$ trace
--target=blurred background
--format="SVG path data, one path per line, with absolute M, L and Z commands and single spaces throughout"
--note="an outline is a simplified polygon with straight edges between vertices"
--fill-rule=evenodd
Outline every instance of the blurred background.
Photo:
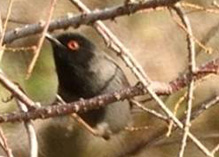
M 155 81 L 170 82 L 187 71 L 187 60 L 188 52 L 186 42 L 186 33 L 177 25 L 168 9 L 162 10 L 148 12 L 144 10 L 131 16 L 124 16 L 117 18 L 113 21 L 109 20 L 104 22 L 131 52 L 143 67 L 150 78 Z M 138 109 L 133 111 L 133 123 L 135 127 L 148 126 L 147 130 L 140 131 L 132 133 L 123 133 L 114 138 L 108 144 L 92 137 L 86 146 L 83 146 L 83 150 L 80 156 L 96 156 L 105 157 L 124 156 L 143 157 L 147 156 L 160 157 L 169 157 L 176 156 L 179 150 L 182 132 L 178 131 L 174 132 L 172 136 L 149 146 L 144 144 L 146 144 L 160 135 L 165 135 L 167 124 Z M 33 56 L 31 51 L 15 51 L 6 50 L 2 58 L 0 65 L 3 70 L 11 80 L 20 84 L 30 98 L 45 105 L 51 104 L 54 100 L 57 88 L 57 79 L 50 44 L 45 41 L 38 60 L 30 79 L 25 79 L 28 66 Z M 203 11 L 194 11 L 194 9 L 186 8 L 187 14 L 191 22 L 195 37 L 205 45 L 214 49 L 211 54 L 206 53 L 203 49 L 196 45 L 197 53 L 196 58 L 198 66 L 219 56 L 218 50 L 219 38 L 219 15 L 215 13 L 210 13 Z M 28 24 L 36 23 L 47 18 L 50 0 L 16 0 L 13 4 L 8 30 Z M 211 151 L 219 142 L 219 105 L 207 111 L 195 120 L 192 124 L 192 131 Z M 121 66 L 125 72 L 131 84 L 135 85 L 137 81 L 129 70 L 117 56 L 107 48 L 102 39 L 91 26 L 82 26 L 77 29 L 70 28 L 66 30 L 59 30 L 52 33 L 57 34 L 65 31 L 80 32 L 92 40 L 97 45 L 98 49 L 110 54 Z M 20 124 L 2 124 L 3 129 L 9 140 L 9 144 L 15 152 L 17 156 L 25 156 L 21 153 L 26 152 L 27 144 L 24 127 Z M 200 105 L 213 96 L 218 94 L 218 76 L 212 76 L 198 82 L 195 92 L 194 106 Z M 69 12 L 78 13 L 78 11 L 69 0 L 58 0 L 53 16 L 53 19 L 65 16 Z M 100 9 L 117 5 L 122 4 L 124 0 L 82 0 L 91 9 Z M 27 38 L 19 39 L 6 47 L 28 47 L 36 44 L 40 36 L 32 36 Z M 170 109 L 173 109 L 175 104 L 184 93 L 185 89 L 166 97 L 162 97 Z M 200 157 L 204 156 L 190 140 L 184 156 Z M 6 103 L 0 101 L 0 113 L 9 112 L 17 108 L 14 100 Z M 213 7 L 212 0 L 188 0 L 182 2 L 187 2 L 206 7 Z M 39 136 L 45 136 L 40 134 L 45 127 L 51 120 L 38 120 L 34 122 L 36 128 L 39 132 Z M 0 0 L 0 10 L 3 22 L 6 16 L 9 0 Z M 0 99 L 5 101 L 10 95 L 10 93 L 0 85 Z M 150 101 L 143 105 L 161 111 L 156 106 L 156 102 Z M 181 104 L 179 111 L 179 116 L 183 116 L 186 103 L 186 101 Z M 41 151 L 41 156 L 46 156 Z M 135 152 L 130 154 L 127 152 Z M 216 156 L 219 156 L 218 152 Z

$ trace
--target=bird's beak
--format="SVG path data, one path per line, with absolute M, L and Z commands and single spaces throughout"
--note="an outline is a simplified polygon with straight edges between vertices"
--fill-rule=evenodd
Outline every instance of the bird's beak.
M 52 45 L 53 44 L 61 47 L 65 47 L 66 48 L 61 42 L 54 37 L 48 33 L 47 32 L 45 36 L 46 38 L 46 39 L 50 41 Z

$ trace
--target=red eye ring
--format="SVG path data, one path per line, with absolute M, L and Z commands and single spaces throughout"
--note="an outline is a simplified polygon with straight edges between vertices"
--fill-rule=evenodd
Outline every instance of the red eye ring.
M 68 42 L 67 45 L 69 49 L 74 50 L 78 50 L 80 46 L 79 45 L 77 41 L 73 40 L 72 40 Z

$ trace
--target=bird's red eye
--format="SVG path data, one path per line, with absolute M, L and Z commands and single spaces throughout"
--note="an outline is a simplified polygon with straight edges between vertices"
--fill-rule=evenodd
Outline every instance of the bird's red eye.
M 74 50 L 78 50 L 79 48 L 80 47 L 78 42 L 74 40 L 70 40 L 72 41 L 69 41 L 67 45 L 69 49 Z

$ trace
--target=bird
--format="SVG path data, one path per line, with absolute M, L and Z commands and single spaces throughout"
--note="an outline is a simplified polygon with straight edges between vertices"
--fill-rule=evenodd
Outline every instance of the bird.
M 87 38 L 79 33 L 68 32 L 66 33 L 62 33 L 54 37 L 48 34 L 46 37 L 51 43 L 58 81 L 58 93 L 65 102 L 67 103 L 79 100 L 82 98 L 84 99 L 91 98 L 98 95 L 112 92 L 117 91 L 130 86 L 128 81 L 124 73 L 121 68 L 117 65 L 115 61 L 105 53 L 98 50 L 95 44 Z M 80 117 L 100 135 L 106 139 L 109 139 L 111 135 L 119 133 L 122 130 L 130 123 L 131 118 L 130 105 L 127 99 L 123 101 L 115 102 L 104 107 L 84 113 L 79 114 Z

